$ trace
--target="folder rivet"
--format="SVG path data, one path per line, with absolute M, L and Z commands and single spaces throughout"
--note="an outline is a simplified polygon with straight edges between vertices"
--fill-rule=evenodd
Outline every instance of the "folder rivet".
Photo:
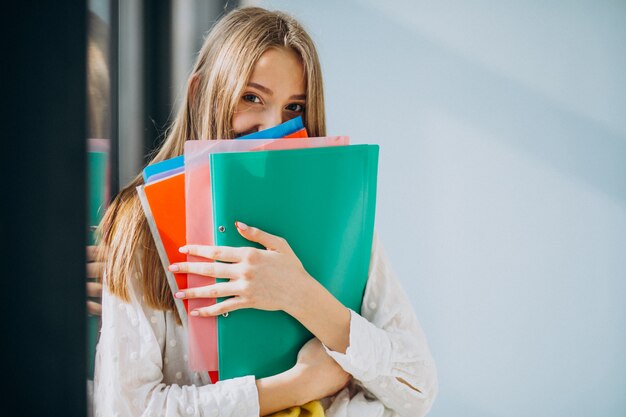
M 223 226 L 219 226 L 218 228 L 219 232 L 223 232 L 221 233 L 225 232 L 225 227 Z
M 223 313 L 222 316 L 224 317 L 228 317 L 229 313 L 227 312 L 225 313 Z

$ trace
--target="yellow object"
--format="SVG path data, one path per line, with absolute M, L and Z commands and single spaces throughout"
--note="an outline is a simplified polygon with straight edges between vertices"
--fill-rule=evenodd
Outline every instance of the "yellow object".
M 321 401 L 313 401 L 308 403 L 301 406 L 290 407 L 289 409 L 283 410 L 270 415 L 269 417 L 324 417 L 325 415 L 324 410 L 320 402 Z

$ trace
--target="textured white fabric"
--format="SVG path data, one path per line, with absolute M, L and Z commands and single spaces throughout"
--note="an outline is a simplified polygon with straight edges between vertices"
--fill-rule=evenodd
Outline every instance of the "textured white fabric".
M 373 244 L 368 283 L 361 308 L 361 315 L 351 310 L 350 341 L 346 354 L 325 350 L 354 378 L 348 391 L 339 393 L 326 413 L 327 417 L 345 417 L 362 416 L 366 417 L 425 416 L 431 407 L 438 391 L 436 368 L 424 334 L 406 294 L 393 272 L 379 241 L 375 236 Z
M 96 355 L 94 406 L 96 416 L 232 416 L 243 417 L 259 415 L 258 395 L 253 377 L 243 377 L 211 384 L 205 375 L 189 371 L 187 364 L 187 335 L 182 326 L 178 326 L 172 313 L 154 310 L 143 305 L 140 285 L 135 277 L 129 280 L 131 303 L 123 302 L 104 289 L 102 302 L 103 306 L 102 329 Z M 428 412 L 437 394 L 437 378 L 435 366 L 422 330 L 405 293 L 392 271 L 375 235 L 372 251 L 369 278 L 360 315 L 351 310 L 350 345 L 345 354 L 326 350 L 353 378 L 349 385 L 337 394 L 322 401 L 328 417 L 420 417 Z

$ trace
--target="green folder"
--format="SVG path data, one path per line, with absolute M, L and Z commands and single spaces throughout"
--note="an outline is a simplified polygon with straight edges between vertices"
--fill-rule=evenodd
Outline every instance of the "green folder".
M 378 157 L 378 145 L 352 145 L 334 147 L 236 153 L 211 154 L 210 158 L 215 238 L 216 245 L 233 246 L 259 246 L 245 239 L 237 232 L 234 222 L 239 221 L 285 238 L 310 274 L 329 290 L 345 306 L 359 312 L 368 276 L 375 215 Z M 218 356 L 219 376 L 221 380 L 247 375 L 259 378 L 277 374 L 291 368 L 296 362 L 298 351 L 313 335 L 296 320 L 284 312 L 243 309 L 231 312 L 227 317 L 218 316 Z

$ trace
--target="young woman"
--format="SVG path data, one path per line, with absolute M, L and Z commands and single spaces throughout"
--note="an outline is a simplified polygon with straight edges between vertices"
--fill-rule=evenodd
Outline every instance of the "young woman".
M 281 374 L 257 380 L 250 376 L 210 384 L 205 375 L 187 370 L 187 336 L 176 315 L 175 305 L 134 187 L 143 182 L 140 175 L 118 194 L 103 219 L 103 242 L 108 248 L 104 277 L 102 332 L 98 348 L 95 383 L 95 411 L 101 415 L 150 415 L 259 416 L 318 399 L 327 416 L 421 416 L 427 413 L 437 393 L 436 371 L 421 327 L 376 238 L 373 243 L 367 288 L 360 313 L 347 309 L 308 274 L 286 240 L 239 221 L 236 226 L 244 238 L 262 244 L 266 250 L 187 245 L 181 251 L 228 263 L 195 262 L 172 265 L 171 270 L 231 278 L 228 282 L 177 292 L 176 298 L 233 296 L 229 300 L 189 313 L 202 316 L 216 315 L 242 308 L 285 311 L 297 319 L 316 336 L 301 349 L 296 366 Z M 321 70 L 314 44 L 302 27 L 288 15 L 257 8 L 243 8 L 229 13 L 214 26 L 200 52 L 188 84 L 187 95 L 165 141 L 151 163 L 182 154 L 185 140 L 231 138 L 264 129 L 301 115 L 310 136 L 326 135 Z

